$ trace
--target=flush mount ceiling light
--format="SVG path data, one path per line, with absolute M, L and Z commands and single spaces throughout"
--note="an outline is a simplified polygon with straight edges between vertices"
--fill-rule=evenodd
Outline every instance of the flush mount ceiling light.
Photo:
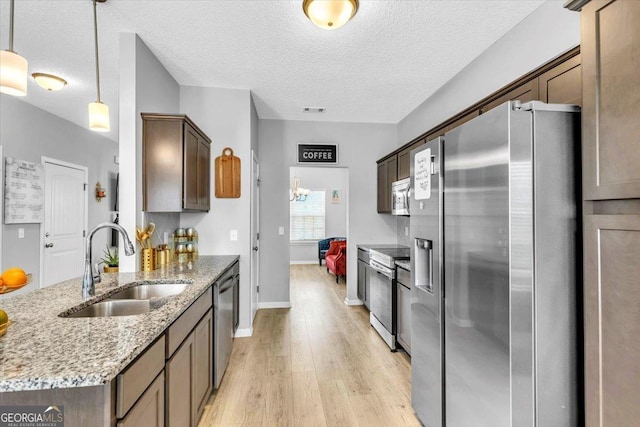
M 10 0 L 9 45 L 9 50 L 0 51 L 0 92 L 15 96 L 25 96 L 27 92 L 28 68 L 28 63 L 26 59 L 13 51 L 14 17 L 14 0 Z
M 51 74 L 41 73 L 33 73 L 32 76 L 38 85 L 43 88 L 49 91 L 56 91 L 60 90 L 66 86 L 67 82 L 62 78 Z
M 97 100 L 88 105 L 89 115 L 90 129 L 99 132 L 108 132 L 110 128 L 109 109 L 107 105 L 101 102 L 100 91 L 99 66 L 98 40 L 97 17 L 97 2 L 103 3 L 107 0 L 93 0 L 93 6 L 94 28 L 95 50 L 96 80 Z
M 324 29 L 336 29 L 341 27 L 347 23 L 356 13 L 359 5 L 358 0 L 303 0 L 303 10 L 307 17 L 317 26 Z

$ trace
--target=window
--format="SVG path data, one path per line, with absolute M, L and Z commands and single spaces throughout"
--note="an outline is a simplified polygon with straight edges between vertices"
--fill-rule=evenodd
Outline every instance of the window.
M 290 241 L 303 241 L 324 239 L 325 235 L 325 190 L 311 190 L 305 201 L 290 201 Z

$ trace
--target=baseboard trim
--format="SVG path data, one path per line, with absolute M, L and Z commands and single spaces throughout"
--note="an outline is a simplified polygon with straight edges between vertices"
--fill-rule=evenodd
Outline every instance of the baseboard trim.
M 291 308 L 291 303 L 287 301 L 283 301 L 285 302 L 259 302 L 258 305 L 258 309 L 270 309 L 287 308 Z
M 290 261 L 290 265 L 309 265 L 311 264 L 315 265 L 319 265 L 318 262 L 320 262 L 316 259 L 317 260 L 313 260 L 295 261 Z
M 249 327 L 251 328 L 239 329 L 241 328 L 237 329 L 234 335 L 235 338 L 246 337 L 251 337 L 253 333 L 253 327 Z
M 359 299 L 351 299 L 345 298 L 344 303 L 347 305 L 354 306 L 359 305 L 363 305 L 363 302 Z

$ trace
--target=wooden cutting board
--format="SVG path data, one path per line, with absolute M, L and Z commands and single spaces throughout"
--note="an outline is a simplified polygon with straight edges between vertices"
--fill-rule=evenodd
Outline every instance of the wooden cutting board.
M 233 155 L 233 150 L 229 147 L 225 147 L 222 152 L 222 154 L 215 159 L 215 198 L 239 198 L 241 195 L 241 175 L 241 159 Z

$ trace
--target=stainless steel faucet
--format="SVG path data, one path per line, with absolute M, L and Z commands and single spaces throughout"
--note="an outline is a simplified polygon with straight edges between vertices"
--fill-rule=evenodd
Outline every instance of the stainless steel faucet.
M 98 225 L 89 232 L 86 239 L 86 246 L 85 265 L 82 286 L 82 295 L 85 300 L 95 295 L 95 283 L 99 283 L 101 279 L 100 273 L 97 267 L 95 269 L 95 275 L 92 269 L 92 238 L 96 231 L 105 228 L 111 228 L 116 230 L 122 235 L 124 242 L 124 248 L 126 256 L 132 256 L 135 252 L 134 247 L 125 229 L 120 225 L 113 223 L 106 222 Z

